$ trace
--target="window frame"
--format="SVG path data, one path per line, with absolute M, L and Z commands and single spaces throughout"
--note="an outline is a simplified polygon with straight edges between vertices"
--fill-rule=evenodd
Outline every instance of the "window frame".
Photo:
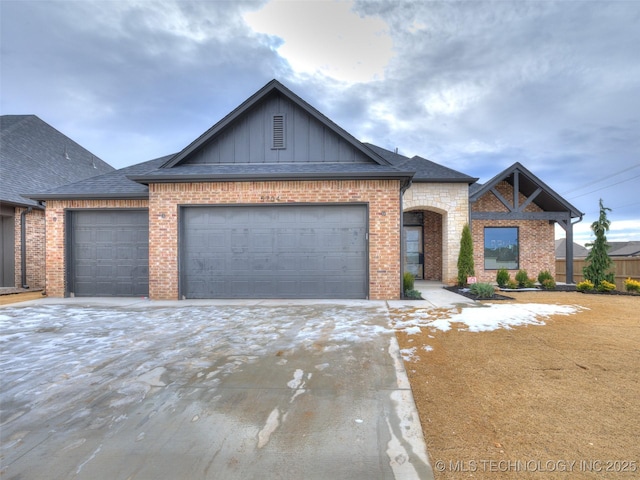
M 483 266 L 485 271 L 496 271 L 503 268 L 507 270 L 519 270 L 521 262 L 520 261 L 520 226 L 485 226 L 483 232 Z M 498 264 L 498 254 L 494 257 L 487 257 L 486 253 L 488 249 L 487 242 L 487 236 L 488 230 L 508 230 L 515 230 L 516 234 L 515 251 L 516 251 L 514 260 L 509 262 L 509 264 L 502 266 Z M 495 266 L 487 265 L 487 258 L 495 258 Z M 496 241 L 501 241 L 500 239 L 494 238 L 489 238 L 489 241 L 495 240 Z M 507 249 L 514 243 L 507 243 Z M 513 265 L 515 261 L 515 267 Z

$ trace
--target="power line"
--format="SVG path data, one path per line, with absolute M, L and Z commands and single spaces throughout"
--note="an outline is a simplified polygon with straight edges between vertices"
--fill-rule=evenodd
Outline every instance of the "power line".
M 576 188 L 574 188 L 568 191 L 566 191 L 561 195 L 566 195 L 570 193 L 590 186 L 608 179 L 631 170 L 640 166 L 640 163 L 637 164 L 617 172 L 593 181 Z M 576 198 L 578 197 L 573 197 Z
M 603 187 L 598 188 L 589 192 L 584 193 L 576 196 L 570 197 L 571 200 L 577 198 L 605 189 L 634 179 L 640 177 L 640 174 L 633 177 L 628 178 Z

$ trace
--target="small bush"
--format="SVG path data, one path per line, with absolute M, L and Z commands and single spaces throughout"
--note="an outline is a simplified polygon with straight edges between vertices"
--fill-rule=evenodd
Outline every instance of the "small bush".
M 457 263 L 458 272 L 457 281 L 458 286 L 467 286 L 467 277 L 473 277 L 475 274 L 474 268 L 473 247 L 473 241 L 470 229 L 468 224 L 465 224 L 461 234 L 461 241 L 459 255 Z
M 551 274 L 548 270 L 544 270 L 539 273 L 537 278 L 539 283 L 542 285 L 544 282 L 544 281 L 549 279 L 553 280 L 553 276 Z
M 601 292 L 608 292 L 612 291 L 616 289 L 616 285 L 613 283 L 606 281 L 607 280 L 602 280 L 599 284 L 597 290 Z
M 526 287 L 527 283 L 529 280 L 526 270 L 520 269 L 515 276 L 515 279 L 517 283 L 520 288 Z
M 587 280 L 583 280 L 585 281 L 580 282 L 576 285 L 576 289 L 581 292 L 583 292 L 590 291 L 594 289 L 594 285 L 591 281 Z
M 405 272 L 403 276 L 403 289 L 406 293 L 406 291 L 410 291 L 414 289 L 414 279 L 415 281 L 414 275 L 410 272 Z
M 480 298 L 492 298 L 495 292 L 495 288 L 491 284 L 487 283 L 475 283 L 470 286 L 470 290 L 473 294 L 478 296 Z
M 516 289 L 518 288 L 518 284 L 517 282 L 513 280 L 509 280 L 507 283 L 507 288 L 510 289 Z
M 541 285 L 543 289 L 548 290 L 554 290 L 556 287 L 556 283 L 553 278 L 547 278 L 542 280 Z
M 510 280 L 510 276 L 507 270 L 503 268 L 499 269 L 496 275 L 496 283 L 497 283 L 499 287 L 505 287 L 508 283 Z
M 410 299 L 421 300 L 423 299 L 420 292 L 417 290 L 410 289 L 412 290 L 405 290 L 404 294 L 406 298 Z
M 625 288 L 627 292 L 631 292 L 640 293 L 640 281 L 634 280 L 630 278 L 627 278 L 624 282 Z

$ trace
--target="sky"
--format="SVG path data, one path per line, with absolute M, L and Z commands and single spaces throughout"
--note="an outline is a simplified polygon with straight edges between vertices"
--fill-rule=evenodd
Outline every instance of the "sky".
M 640 240 L 640 1 L 416 1 L 390 0 L 368 1 L 127 1 L 0 1 L 0 114 L 35 114 L 117 169 L 179 151 L 271 80 L 275 78 L 360 140 L 410 156 L 417 155 L 486 181 L 518 161 L 586 215 L 574 228 L 575 241 L 582 244 L 594 239 L 589 225 L 598 218 L 600 198 L 610 210 L 608 241 Z M 563 229 L 556 229 L 558 239 L 565 237 Z

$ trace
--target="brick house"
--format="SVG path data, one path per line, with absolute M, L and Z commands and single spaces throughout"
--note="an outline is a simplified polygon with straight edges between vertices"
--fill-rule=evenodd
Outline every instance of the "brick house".
M 178 153 L 48 191 L 33 197 L 46 202 L 47 248 L 47 293 L 52 296 L 135 295 L 159 299 L 202 298 L 347 298 L 393 299 L 401 297 L 402 272 L 405 268 L 421 278 L 451 281 L 456 275 L 457 254 L 462 226 L 469 221 L 470 187 L 478 180 L 419 157 L 408 158 L 370 144 L 363 144 L 274 79 Z M 551 230 L 551 254 L 553 258 L 553 234 Z
M 43 205 L 25 195 L 113 171 L 112 167 L 42 120 L 34 115 L 2 115 L 0 122 L 0 287 L 45 289 L 45 214 Z

